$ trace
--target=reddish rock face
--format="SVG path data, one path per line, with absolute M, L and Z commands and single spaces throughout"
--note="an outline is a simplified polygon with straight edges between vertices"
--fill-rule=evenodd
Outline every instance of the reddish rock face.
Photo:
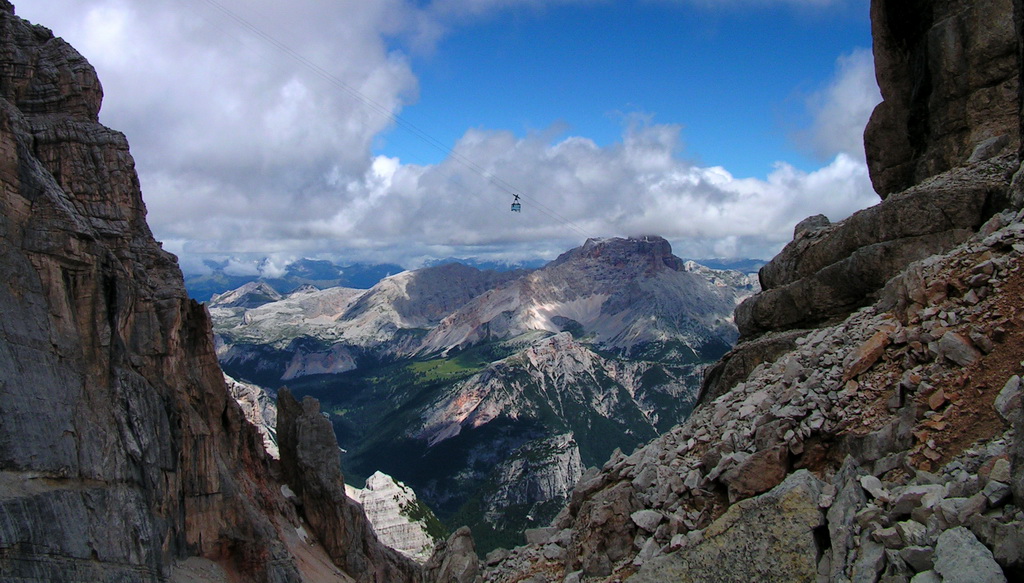
M 882 198 L 908 188 L 938 173 L 1004 152 L 1015 152 L 1020 148 L 1021 126 L 1021 0 L 872 0 L 871 9 L 876 76 L 884 100 L 876 108 L 865 131 L 865 145 L 873 185 Z

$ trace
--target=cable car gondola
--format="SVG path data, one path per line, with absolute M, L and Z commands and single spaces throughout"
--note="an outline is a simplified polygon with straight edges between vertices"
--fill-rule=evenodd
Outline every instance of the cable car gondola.
M 511 212 L 521 212 L 521 203 L 519 202 L 520 198 L 518 194 L 513 194 L 514 199 L 511 205 Z

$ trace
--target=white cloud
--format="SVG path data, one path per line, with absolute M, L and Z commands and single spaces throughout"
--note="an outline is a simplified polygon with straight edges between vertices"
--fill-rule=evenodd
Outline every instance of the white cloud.
M 681 255 L 770 255 L 790 238 L 793 224 L 810 214 L 825 213 L 835 220 L 875 201 L 861 156 L 848 138 L 863 129 L 863 54 L 841 58 L 834 83 L 818 97 L 812 139 L 831 160 L 824 168 L 807 174 L 781 163 L 766 179 L 736 178 L 723 168 L 700 168 L 680 158 L 682 128 L 640 115 L 626 116 L 621 142 L 603 148 L 582 136 L 558 137 L 555 129 L 520 137 L 502 130 L 470 129 L 453 147 L 453 155 L 438 165 L 420 166 L 370 154 L 373 141 L 416 94 L 418 84 L 408 59 L 389 50 L 385 36 L 399 34 L 429 45 L 449 26 L 514 6 L 542 6 L 591 0 L 439 0 L 418 8 L 407 0 L 320 1 L 220 0 L 253 26 L 271 34 L 281 46 L 270 46 L 206 3 L 196 0 L 35 0 L 18 13 L 44 23 L 69 40 L 97 67 L 107 95 L 102 121 L 128 134 L 138 166 L 153 230 L 188 267 L 203 268 L 197 258 L 209 255 L 247 257 L 229 265 L 237 273 L 278 273 L 294 257 L 322 255 L 410 263 L 427 256 L 550 257 L 590 236 L 660 234 L 674 241 Z M 511 189 L 523 195 L 523 214 L 510 214 Z M 288 55 L 290 51 L 317 65 L 311 69 Z M 350 95 L 354 88 L 372 107 Z
M 812 95 L 808 100 L 808 108 L 813 117 L 813 123 L 809 129 L 800 133 L 797 138 L 820 157 L 829 158 L 840 152 L 858 159 L 864 160 L 863 131 L 873 109 L 881 100 L 874 72 L 874 64 L 871 52 L 866 49 L 857 49 L 849 54 L 839 57 L 836 64 L 836 73 L 826 87 Z

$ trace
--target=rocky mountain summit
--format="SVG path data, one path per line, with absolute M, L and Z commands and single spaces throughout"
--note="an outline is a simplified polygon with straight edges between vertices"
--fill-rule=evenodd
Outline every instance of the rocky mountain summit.
M 667 350 L 680 350 L 676 358 L 685 359 L 731 346 L 735 339 L 731 313 L 738 299 L 753 291 L 752 283 L 741 273 L 712 270 L 674 256 L 669 242 L 659 237 L 590 239 L 583 246 L 565 253 L 549 264 L 507 285 L 479 296 L 446 318 L 424 340 L 422 350 L 426 352 L 446 351 L 488 340 L 510 338 L 531 330 L 561 331 L 570 329 L 596 346 L 629 354 Z
M 443 526 L 428 508 L 419 501 L 412 489 L 384 473 L 376 472 L 367 479 L 364 488 L 357 488 L 346 485 L 346 492 L 349 497 L 362 505 L 375 532 L 383 543 L 422 563 L 429 560 L 437 544 L 444 539 L 445 532 Z
M 283 297 L 265 283 L 254 282 L 213 297 L 208 304 L 214 323 L 221 363 L 233 370 L 258 365 L 259 373 L 249 370 L 249 379 L 270 385 L 308 375 L 339 373 L 358 368 L 360 360 L 371 363 L 456 351 L 483 343 L 511 339 L 533 331 L 557 333 L 567 329 L 595 346 L 633 356 L 671 357 L 680 361 L 710 361 L 727 351 L 737 337 L 731 314 L 737 302 L 756 290 L 756 282 L 740 272 L 714 270 L 675 257 L 668 242 L 659 238 L 590 240 L 538 270 L 495 272 L 453 263 L 400 273 L 384 279 L 369 290 L 303 287 Z

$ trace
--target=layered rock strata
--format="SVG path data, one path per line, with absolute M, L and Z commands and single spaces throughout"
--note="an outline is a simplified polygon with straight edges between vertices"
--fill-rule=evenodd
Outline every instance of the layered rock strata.
M 357 488 L 346 485 L 346 492 L 349 497 L 361 504 L 378 538 L 386 545 L 419 562 L 426 562 L 431 556 L 437 544 L 443 537 L 445 532 L 443 526 L 430 509 L 420 501 L 412 489 L 388 475 L 378 471 L 367 478 L 364 488 Z
M 73 48 L 47 30 L 16 18 L 12 4 L 0 0 L 0 274 L 0 517 L 0 579 L 7 581 L 107 581 L 236 580 L 278 582 L 308 580 L 351 581 L 333 565 L 320 545 L 301 540 L 302 521 L 280 491 L 260 437 L 229 394 L 215 356 L 209 319 L 202 306 L 188 299 L 175 258 L 162 250 L 147 227 L 139 183 L 125 136 L 98 123 L 102 89 L 93 69 Z M 332 557 L 358 580 L 374 580 L 372 573 L 384 572 L 388 581 L 417 580 L 417 570 L 399 573 L 389 570 L 391 552 L 363 532 L 354 530 L 346 548 L 332 548 Z M 310 455 L 301 448 L 288 451 L 291 457 Z

